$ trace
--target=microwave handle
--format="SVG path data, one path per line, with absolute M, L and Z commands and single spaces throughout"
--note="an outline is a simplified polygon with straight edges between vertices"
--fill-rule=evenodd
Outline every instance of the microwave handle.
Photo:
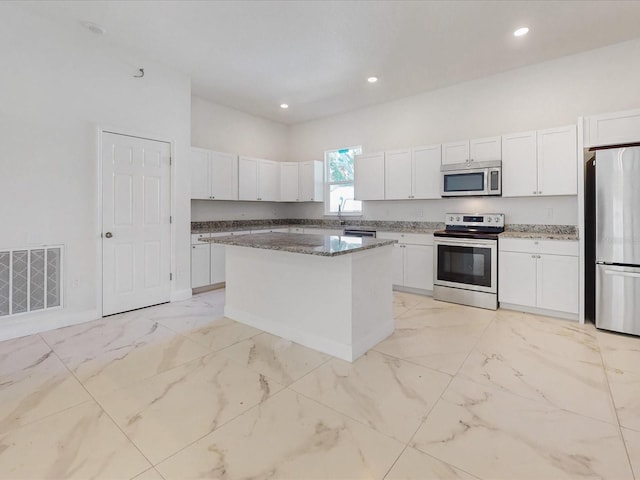
M 490 180 L 491 171 L 490 169 L 486 169 L 485 171 L 484 178 L 484 190 L 485 194 L 486 194 L 490 193 L 490 189 L 489 191 L 490 185 Z

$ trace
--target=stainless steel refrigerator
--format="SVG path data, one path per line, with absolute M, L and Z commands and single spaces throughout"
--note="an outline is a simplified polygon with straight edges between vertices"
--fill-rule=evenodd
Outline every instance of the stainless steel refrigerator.
M 596 152 L 595 173 L 595 219 L 596 301 L 595 310 L 596 324 L 598 328 L 637 335 L 640 335 L 640 146 L 601 149 Z

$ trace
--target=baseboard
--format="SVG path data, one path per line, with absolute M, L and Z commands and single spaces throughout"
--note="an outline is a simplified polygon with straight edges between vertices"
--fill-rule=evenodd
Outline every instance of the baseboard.
M 224 313 L 225 317 L 235 320 L 239 322 L 272 334 L 292 341 L 299 344 L 350 362 L 353 362 L 353 349 L 348 345 L 339 342 L 300 331 L 278 322 L 275 322 L 258 316 L 229 306 L 225 306 Z
M 393 285 L 393 290 L 395 291 L 414 294 L 426 296 L 433 296 L 433 291 L 431 290 L 427 290 L 410 287 L 408 287 L 397 285 Z
M 10 319 L 4 319 L 0 324 L 0 341 L 26 336 L 64 327 L 83 323 L 101 318 L 100 313 L 96 310 L 70 311 L 67 309 L 63 308 L 58 310 L 46 312 L 39 312 L 16 316 Z
M 530 307 L 500 302 L 499 307 L 500 309 L 504 309 L 518 311 L 544 316 L 560 318 L 566 320 L 579 321 L 579 317 L 577 313 L 573 313 L 550 310 L 533 307 Z

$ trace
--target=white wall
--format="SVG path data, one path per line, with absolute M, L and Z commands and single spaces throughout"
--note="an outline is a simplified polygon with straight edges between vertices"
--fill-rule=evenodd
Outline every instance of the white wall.
M 66 249 L 64 291 L 65 308 L 61 311 L 20 316 L 12 327 L 5 320 L 0 331 L 0 337 L 25 334 L 32 328 L 40 329 L 45 322 L 52 326 L 94 318 L 99 312 L 98 297 L 99 236 L 97 127 L 107 126 L 126 131 L 151 134 L 175 142 L 175 158 L 172 182 L 173 195 L 174 233 L 172 238 L 174 282 L 171 293 L 190 292 L 189 234 L 190 230 L 189 171 L 185 159 L 190 140 L 190 81 L 188 77 L 138 57 L 132 52 L 108 47 L 106 37 L 98 37 L 79 25 L 72 24 L 61 27 L 24 11 L 16 4 L 3 1 L 0 5 L 0 56 L 2 63 L 0 76 L 0 247 L 17 247 L 42 244 L 64 244 Z M 132 78 L 139 67 L 145 67 L 146 76 L 142 79 Z
M 294 126 L 290 130 L 289 157 L 301 161 L 322 158 L 325 150 L 362 144 L 364 152 L 373 152 L 552 127 L 575 123 L 578 116 L 636 108 L 640 107 L 640 55 L 640 39 L 523 68 L 380 105 Z M 577 197 L 553 197 L 522 199 L 476 199 L 471 202 L 463 200 L 364 202 L 364 219 L 442 220 L 444 212 L 454 210 L 498 211 L 507 214 L 507 223 L 540 223 L 577 224 Z M 322 216 L 322 207 L 306 205 L 290 208 L 291 215 L 298 218 Z

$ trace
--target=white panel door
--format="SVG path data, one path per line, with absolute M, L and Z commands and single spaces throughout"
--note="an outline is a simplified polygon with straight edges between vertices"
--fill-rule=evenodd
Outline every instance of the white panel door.
M 577 136 L 575 124 L 570 126 L 537 131 L 538 147 L 538 195 L 577 195 Z
M 287 202 L 294 202 L 299 201 L 299 166 L 297 162 L 284 162 L 280 164 L 280 201 Z
M 408 199 L 412 198 L 412 173 L 411 150 L 402 150 L 400 151 L 385 152 L 384 169 L 385 184 L 384 189 L 385 195 L 385 199 Z
M 537 140 L 536 131 L 531 131 L 527 132 L 517 133 L 502 136 L 502 197 L 516 197 L 537 195 L 538 188 L 537 165 Z
M 413 193 L 413 198 L 420 199 L 437 199 L 441 198 L 441 175 L 440 171 L 441 163 L 441 144 L 415 148 L 412 153 L 413 170 L 413 185 L 412 189 Z
M 280 198 L 280 169 L 279 162 L 268 160 L 260 160 L 258 164 L 258 200 L 267 201 L 278 201 Z
M 225 245 L 212 243 L 210 247 L 210 284 L 217 284 L 225 281 L 226 275 L 226 268 L 225 263 L 226 253 L 226 249 Z
M 397 243 L 393 245 L 392 256 L 392 285 L 404 286 L 404 256 L 405 246 Z
M 162 142 L 105 132 L 102 136 L 102 194 L 103 210 L 102 214 L 103 240 L 103 316 L 169 301 L 170 289 L 170 144 Z
M 219 200 L 238 200 L 238 163 L 237 156 L 233 154 L 217 152 L 211 152 L 210 159 L 210 170 L 211 198 Z
M 299 201 L 307 202 L 310 201 L 319 202 L 323 201 L 324 195 L 323 161 L 308 161 L 299 163 Z
M 243 157 L 239 157 L 238 164 L 238 175 L 239 193 L 238 191 L 239 200 L 250 200 L 254 201 L 258 199 L 258 159 Z
M 192 148 L 190 152 L 191 182 L 191 198 L 196 199 L 210 199 L 211 195 L 210 176 L 210 152 L 205 150 Z

